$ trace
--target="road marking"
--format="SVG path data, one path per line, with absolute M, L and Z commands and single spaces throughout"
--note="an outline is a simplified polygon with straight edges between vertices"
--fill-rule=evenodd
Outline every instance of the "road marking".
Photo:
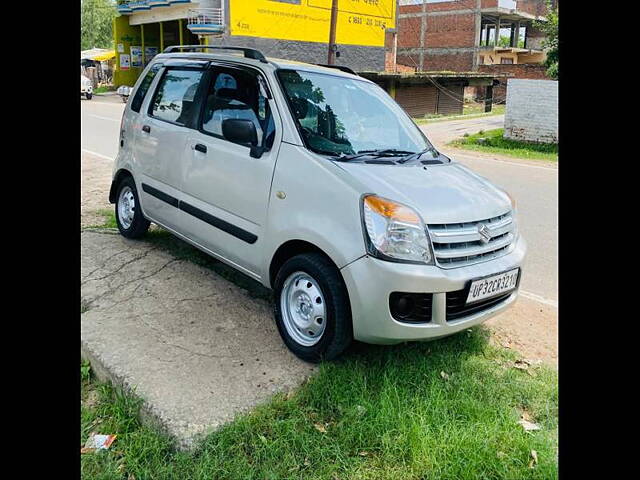
M 82 149 L 82 152 L 90 154 L 106 160 L 113 161 L 114 161 L 114 158 L 108 156 L 92 151 L 86 149 Z
M 88 116 L 104 120 L 112 121 L 117 123 L 121 122 L 119 121 L 121 120 L 112 118 L 96 115 L 92 114 L 88 114 Z
M 555 308 L 558 308 L 558 302 L 554 300 L 548 299 L 545 298 L 541 296 L 530 292 L 524 291 L 520 291 L 520 295 L 524 297 Z

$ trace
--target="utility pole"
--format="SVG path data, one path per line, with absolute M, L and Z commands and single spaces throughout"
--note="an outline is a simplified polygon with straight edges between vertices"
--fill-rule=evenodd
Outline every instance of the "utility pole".
M 332 4 L 330 26 L 329 40 L 328 51 L 328 56 L 327 63 L 331 65 L 335 64 L 335 60 L 337 47 L 335 42 L 336 36 L 336 29 L 338 10 L 338 0 L 332 0 Z

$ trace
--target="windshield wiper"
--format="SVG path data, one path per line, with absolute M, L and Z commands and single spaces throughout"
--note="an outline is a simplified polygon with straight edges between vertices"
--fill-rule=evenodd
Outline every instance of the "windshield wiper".
M 405 163 L 412 160 L 416 160 L 420 158 L 423 154 L 430 152 L 434 153 L 434 156 L 439 155 L 439 152 L 432 146 L 427 147 L 427 148 L 420 152 L 413 152 L 409 155 L 399 160 L 398 163 Z
M 417 153 L 409 151 L 394 149 L 375 149 L 373 150 L 361 150 L 354 154 L 340 156 L 339 159 L 344 161 L 348 161 L 366 156 L 381 157 L 403 156 L 408 154 L 412 154 Z

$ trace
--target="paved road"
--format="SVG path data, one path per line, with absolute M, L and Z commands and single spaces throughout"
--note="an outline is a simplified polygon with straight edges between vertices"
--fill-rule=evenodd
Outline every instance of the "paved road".
M 483 130 L 487 130 L 501 128 L 504 126 L 504 115 L 494 115 L 496 116 L 483 117 L 465 120 L 442 121 L 429 123 L 421 126 L 421 128 L 428 136 L 433 143 L 438 144 L 444 144 L 450 141 L 463 136 L 466 133 L 473 134 Z
M 524 162 L 448 149 L 442 145 L 466 132 L 474 133 L 481 129 L 486 130 L 502 126 L 504 115 L 483 118 L 426 124 L 423 129 L 436 145 L 454 158 L 513 194 L 517 202 L 520 228 L 528 242 L 529 250 L 522 285 L 522 294 L 554 306 L 558 298 L 558 257 L 557 242 L 558 220 L 558 169 L 543 162 Z M 118 131 L 124 105 L 118 97 L 95 97 L 90 101 L 82 100 L 81 106 L 82 126 L 82 149 L 106 159 L 113 158 L 117 155 Z

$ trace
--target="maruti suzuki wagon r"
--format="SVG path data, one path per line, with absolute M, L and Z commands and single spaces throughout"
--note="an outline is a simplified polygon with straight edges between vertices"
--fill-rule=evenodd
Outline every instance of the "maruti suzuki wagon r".
M 302 359 L 314 362 L 339 356 L 354 339 L 382 345 L 447 336 L 484 321 L 507 308 L 517 297 L 526 245 L 517 228 L 515 205 L 508 194 L 436 150 L 407 114 L 382 88 L 343 67 L 329 67 L 265 58 L 259 51 L 240 47 L 172 46 L 152 59 L 136 83 L 123 113 L 119 146 L 109 198 L 114 204 L 119 232 L 129 239 L 143 236 L 152 222 L 273 290 L 276 325 L 287 347 Z

